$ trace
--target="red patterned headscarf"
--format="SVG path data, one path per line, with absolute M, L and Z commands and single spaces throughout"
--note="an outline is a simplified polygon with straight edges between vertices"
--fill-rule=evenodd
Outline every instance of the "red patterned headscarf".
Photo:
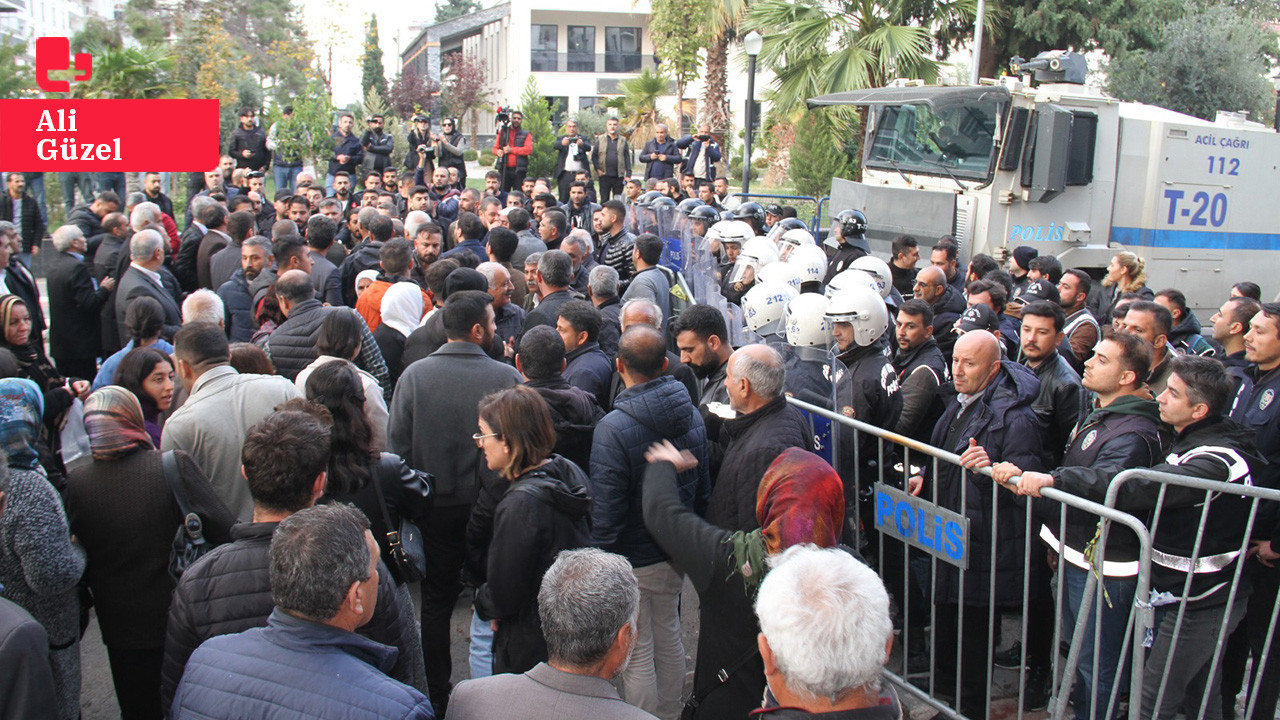
M 777 457 L 765 473 L 757 492 L 756 516 L 761 528 L 767 554 L 773 555 L 795 545 L 812 544 L 825 548 L 834 547 L 838 543 L 844 516 L 844 497 L 842 481 L 832 467 L 819 456 L 798 448 L 790 448 Z
M 95 460 L 105 461 L 116 460 L 140 449 L 154 449 L 153 444 L 145 428 L 143 413 L 138 399 L 131 391 L 119 386 L 107 385 L 94 392 L 85 402 L 84 422 L 90 441 L 92 455 Z

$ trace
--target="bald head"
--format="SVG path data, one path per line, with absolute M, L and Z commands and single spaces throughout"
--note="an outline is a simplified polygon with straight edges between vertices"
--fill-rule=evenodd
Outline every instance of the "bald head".
M 643 324 L 638 324 L 624 331 L 620 338 L 617 364 L 627 387 L 652 380 L 660 376 L 666 370 L 667 364 L 665 337 L 656 328 Z
M 661 309 L 650 300 L 636 299 L 625 303 L 620 314 L 620 322 L 623 332 L 633 325 L 646 325 L 653 328 L 660 328 L 663 320 Z
M 930 265 L 921 269 L 916 276 L 915 296 L 929 303 L 934 303 L 945 293 L 947 282 L 945 271 L 939 267 Z
M 953 377 L 957 391 L 969 395 L 979 394 L 994 380 L 1000 369 L 1000 343 L 992 333 L 984 330 L 975 330 L 964 334 L 956 342 L 953 353 Z

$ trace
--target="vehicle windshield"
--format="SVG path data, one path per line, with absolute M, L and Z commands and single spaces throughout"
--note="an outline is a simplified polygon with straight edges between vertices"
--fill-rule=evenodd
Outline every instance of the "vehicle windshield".
M 924 104 L 886 105 L 878 108 L 875 128 L 865 162 L 865 166 L 908 174 L 921 174 L 984 181 L 989 177 L 999 106 L 998 102 L 970 102 L 937 108 Z

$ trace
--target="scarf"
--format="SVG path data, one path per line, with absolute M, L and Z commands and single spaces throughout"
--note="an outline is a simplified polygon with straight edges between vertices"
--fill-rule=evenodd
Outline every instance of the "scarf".
M 417 284 L 409 282 L 395 282 L 386 291 L 383 296 L 380 309 L 382 322 L 407 338 L 421 323 L 424 308 L 423 303 L 422 291 Z
M 43 411 L 43 394 L 33 381 L 20 378 L 7 378 L 0 381 L 0 447 L 8 457 L 8 463 L 11 468 L 33 470 L 39 468 L 39 456 L 36 445 L 40 435 Z
M 843 483 L 832 467 L 817 455 L 798 448 L 789 448 L 777 457 L 766 471 L 757 491 L 756 515 L 761 528 L 748 533 L 738 532 L 731 537 L 734 553 L 734 568 L 743 578 L 748 591 L 752 593 L 767 572 L 767 557 L 778 554 L 795 545 L 812 544 L 825 548 L 837 546 L 844 516 L 844 500 Z
M 33 341 L 34 333 L 25 345 L 17 346 L 9 343 L 2 332 L 9 326 L 15 306 L 21 304 L 27 308 L 25 301 L 14 295 L 6 295 L 0 298 L 0 344 L 12 351 L 19 364 L 21 376 L 32 380 L 43 390 L 49 390 L 65 384 L 65 380 L 49 360 L 40 345 Z
M 139 449 L 154 449 L 152 438 L 147 432 L 141 404 L 133 393 L 120 386 L 107 385 L 90 395 L 85 404 L 84 422 L 88 433 L 93 459 L 105 461 L 117 460 Z

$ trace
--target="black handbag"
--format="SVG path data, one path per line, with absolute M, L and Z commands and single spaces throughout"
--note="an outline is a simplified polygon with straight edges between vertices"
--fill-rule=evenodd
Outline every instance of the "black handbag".
M 374 487 L 387 530 L 386 539 L 392 560 L 402 582 L 414 583 L 422 581 L 426 575 L 426 561 L 422 535 L 420 529 L 412 522 L 402 517 L 398 526 L 392 523 L 378 473 L 375 468 L 371 481 Z
M 168 570 L 171 579 L 177 583 L 184 571 L 213 548 L 204 536 L 202 520 L 198 514 L 190 510 L 182 485 L 175 452 L 171 450 L 162 454 L 162 466 L 163 474 L 179 509 L 182 520 L 172 542 Z

